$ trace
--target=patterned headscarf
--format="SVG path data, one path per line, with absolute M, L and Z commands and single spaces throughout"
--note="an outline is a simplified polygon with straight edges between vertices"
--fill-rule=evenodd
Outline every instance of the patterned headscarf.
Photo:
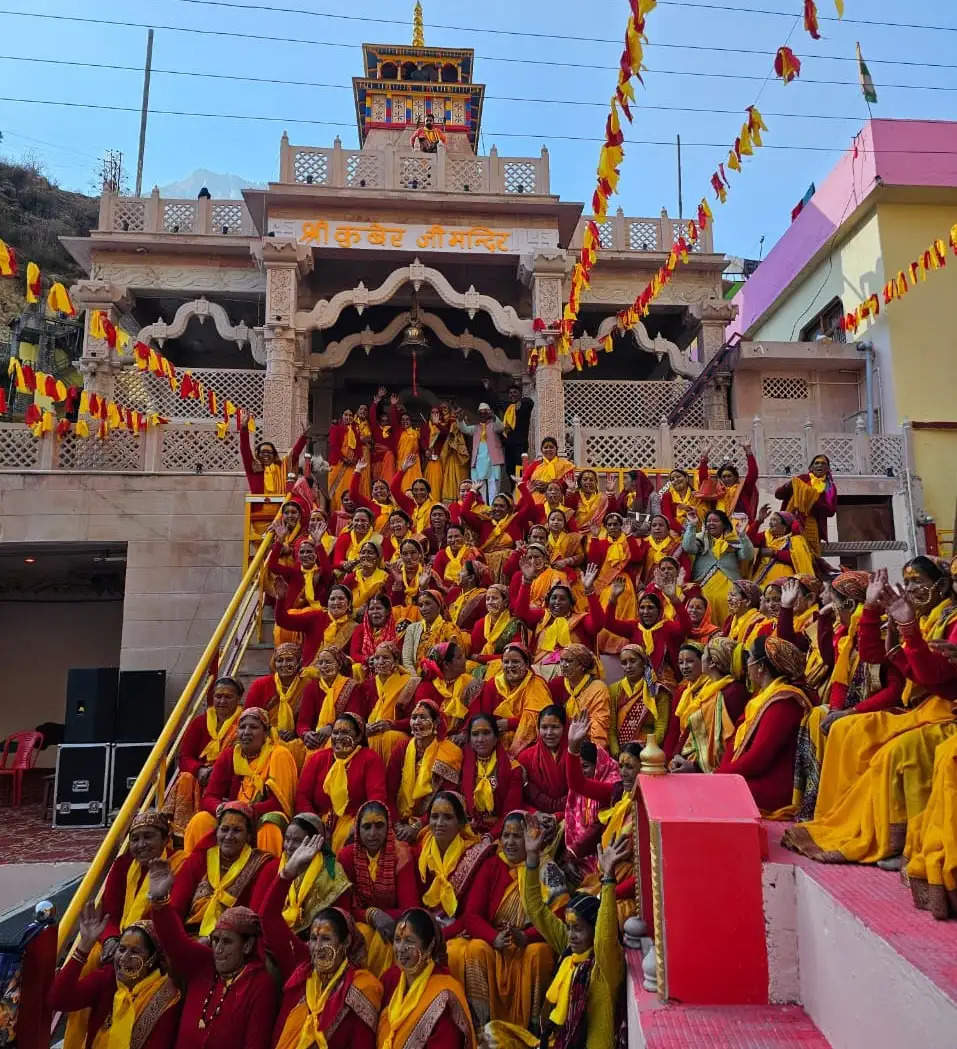
M 215 930 L 235 932 L 244 936 L 254 936 L 258 937 L 262 935 L 262 927 L 259 915 L 253 909 L 243 906 L 233 906 L 223 911 L 216 923 Z
M 842 597 L 849 598 L 859 604 L 864 602 L 869 581 L 869 573 L 858 571 L 845 571 L 838 575 L 831 583 L 832 589 Z
M 561 655 L 580 661 L 586 667 L 586 672 L 594 669 L 595 661 L 595 654 L 586 646 L 579 643 L 573 643 L 566 646 L 562 649 Z
M 134 816 L 130 824 L 129 832 L 142 828 L 155 828 L 160 830 L 167 838 L 170 833 L 170 816 L 155 809 L 143 809 Z
M 261 722 L 263 726 L 268 732 L 270 728 L 270 723 L 268 714 L 263 708 L 256 706 L 250 706 L 242 710 L 240 714 L 239 721 L 250 716 L 254 717 Z
M 765 638 L 765 652 L 769 662 L 775 669 L 792 681 L 799 680 L 803 675 L 806 663 L 806 654 L 794 644 L 776 636 L 771 635 Z
M 237 813 L 245 817 L 253 833 L 254 833 L 258 822 L 256 813 L 252 806 L 244 802 L 237 800 L 220 803 L 216 810 L 216 818 L 218 822 L 228 813 Z
M 800 574 L 795 577 L 804 589 L 808 591 L 814 600 L 819 598 L 823 589 L 823 583 L 816 576 L 805 574 Z
M 735 581 L 733 585 L 748 602 L 751 608 L 756 608 L 759 606 L 761 598 L 761 591 L 757 584 L 748 580 L 740 579 Z
M 706 649 L 710 662 L 721 675 L 731 675 L 740 679 L 743 668 L 743 648 L 731 638 L 723 635 L 716 635 L 707 642 Z

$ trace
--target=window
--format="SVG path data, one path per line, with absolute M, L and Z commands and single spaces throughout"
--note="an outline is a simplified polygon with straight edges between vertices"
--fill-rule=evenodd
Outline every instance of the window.
M 842 343 L 846 341 L 845 333 L 840 329 L 840 321 L 844 312 L 841 298 L 835 298 L 809 323 L 800 332 L 800 341 L 814 341 L 825 338 Z

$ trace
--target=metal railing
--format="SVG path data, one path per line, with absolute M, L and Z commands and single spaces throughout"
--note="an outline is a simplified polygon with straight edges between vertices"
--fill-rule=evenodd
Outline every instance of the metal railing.
M 156 802 L 162 804 L 181 740 L 191 719 L 205 706 L 207 679 L 211 673 L 218 676 L 233 674 L 240 666 L 258 619 L 259 574 L 268 554 L 273 538 L 269 533 L 262 541 L 170 715 L 160 735 L 63 916 L 59 926 L 59 951 L 63 952 L 73 937 L 82 909 L 98 890 L 111 864 L 124 847 L 130 824 L 136 813 Z

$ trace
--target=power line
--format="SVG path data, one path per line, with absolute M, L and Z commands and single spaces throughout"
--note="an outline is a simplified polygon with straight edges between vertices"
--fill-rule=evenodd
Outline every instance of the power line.
M 158 69 L 154 67 L 152 71 L 153 75 L 165 75 L 279 85 L 351 91 L 351 85 L 345 84 L 294 80 L 188 70 Z M 0 55 L 0 61 L 22 62 L 32 64 L 47 64 L 142 74 L 142 67 L 27 56 Z M 584 100 L 487 95 L 486 100 L 521 103 L 587 107 L 607 109 L 607 102 L 595 102 Z M 721 115 L 740 115 L 743 110 L 687 106 L 673 106 L 639 103 L 637 109 L 671 112 L 685 112 Z M 845 116 L 830 114 L 806 113 L 785 113 L 768 111 L 763 115 L 776 118 L 791 118 L 861 122 L 860 114 Z M 948 89 L 957 91 L 956 87 Z
M 172 2 L 186 3 L 198 6 L 222 7 L 241 10 L 298 15 L 341 21 L 401 26 L 408 27 L 408 20 L 317 11 L 300 8 L 265 4 L 243 4 L 230 0 L 172 0 Z M 569 41 L 620 44 L 622 39 L 594 38 L 575 35 L 487 28 L 476 26 L 449 25 L 430 21 L 426 28 L 471 33 L 478 32 L 495 35 Z M 793 17 L 793 12 L 721 6 L 677 0 L 661 0 L 661 6 L 687 7 L 707 10 L 726 11 L 784 17 Z M 934 31 L 957 31 L 957 26 L 934 26 L 905 23 L 884 22 L 850 18 L 840 19 L 818 15 L 819 21 L 838 21 L 850 24 L 861 24 L 895 28 L 904 28 Z
M 156 29 L 172 32 L 274 43 L 287 43 L 318 47 L 327 47 L 354 50 L 356 45 L 350 42 L 341 42 L 240 32 L 231 30 L 217 30 L 153 24 L 35 12 L 13 11 L 0 9 L 0 15 L 141 29 Z M 476 59 L 514 64 L 594 70 L 605 70 L 609 67 L 592 63 L 579 63 L 546 59 L 485 55 L 476 55 Z M 648 72 L 699 77 L 719 77 L 732 79 L 765 80 L 766 76 L 649 69 Z M 897 87 L 909 89 L 956 90 L 928 85 L 882 85 L 882 87 Z M 851 82 L 801 78 L 800 82 L 833 85 Z M 928 63 L 906 63 L 870 58 L 871 63 L 929 65 Z M 701 49 L 709 52 L 719 49 L 697 45 L 666 45 L 674 47 Z M 856 61 L 856 59 L 842 56 L 821 56 L 843 61 Z M 770 56 L 770 52 L 756 51 L 753 53 Z
M 287 125 L 302 124 L 348 128 L 356 126 L 351 122 L 326 120 L 304 117 L 150 109 L 151 115 L 212 119 L 222 119 L 278 123 Z M 62 100 L 26 99 L 0 96 L 0 102 L 78 108 L 115 112 L 140 113 L 139 107 L 123 106 Z M 550 133 L 532 132 L 487 131 L 488 136 L 544 141 L 560 141 L 597 143 L 605 140 L 600 137 L 576 136 Z M 762 148 L 776 150 L 826 152 L 845 151 L 848 144 L 829 146 L 766 142 Z M 674 140 L 625 139 L 625 144 L 633 145 L 674 147 Z M 727 151 L 728 142 L 682 142 L 683 145 Z M 914 155 L 914 149 L 890 149 L 870 150 L 858 145 L 859 152 L 870 153 Z M 957 150 L 917 150 L 917 155 L 956 156 Z

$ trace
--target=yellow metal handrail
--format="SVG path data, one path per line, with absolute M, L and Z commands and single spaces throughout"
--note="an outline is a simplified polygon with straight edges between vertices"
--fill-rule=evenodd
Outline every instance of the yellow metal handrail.
M 193 713 L 196 691 L 203 685 L 206 674 L 234 620 L 249 609 L 249 592 L 254 589 L 274 537 L 270 534 L 263 538 L 241 581 L 146 761 L 59 923 L 58 950 L 62 952 L 71 939 L 83 908 L 96 891 L 108 868 L 123 844 L 133 817 L 148 801 L 157 796 L 156 786 L 165 781 L 165 772 L 176 751 L 189 717 Z M 248 638 L 244 637 L 237 651 L 240 660 L 245 652 Z M 236 637 L 236 630 L 232 630 L 230 644 Z

